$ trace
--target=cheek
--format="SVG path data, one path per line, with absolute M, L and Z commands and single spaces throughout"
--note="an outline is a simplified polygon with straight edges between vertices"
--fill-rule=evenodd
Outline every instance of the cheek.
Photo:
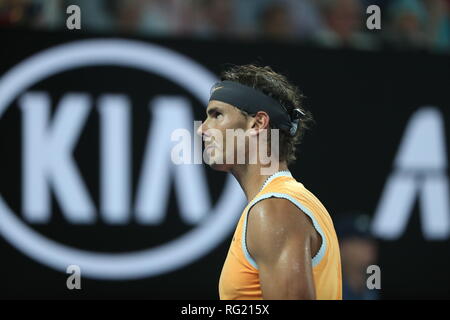
M 225 120 L 214 119 L 212 123 L 211 124 L 213 128 L 222 132 L 222 134 L 224 137 L 225 138 L 226 129 L 231 127 L 229 125 Z

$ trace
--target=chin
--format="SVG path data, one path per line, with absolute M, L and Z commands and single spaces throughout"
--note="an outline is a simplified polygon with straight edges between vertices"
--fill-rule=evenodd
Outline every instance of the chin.
M 227 172 L 231 170 L 232 165 L 224 163 L 226 161 L 219 161 L 221 157 L 224 158 L 223 154 L 219 153 L 215 150 L 215 152 L 209 153 L 208 154 L 204 159 L 206 164 L 212 169 L 216 171 L 218 171 Z

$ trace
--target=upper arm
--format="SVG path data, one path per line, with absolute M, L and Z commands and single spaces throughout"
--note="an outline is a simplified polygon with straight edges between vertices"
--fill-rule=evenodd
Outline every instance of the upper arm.
M 312 250 L 316 250 L 316 243 L 312 243 L 316 233 L 311 221 L 299 208 L 289 201 L 284 199 L 271 198 L 262 201 L 253 206 L 248 214 L 247 233 L 246 241 L 249 252 L 258 265 L 261 288 L 264 299 L 315 299 L 315 291 L 312 268 Z

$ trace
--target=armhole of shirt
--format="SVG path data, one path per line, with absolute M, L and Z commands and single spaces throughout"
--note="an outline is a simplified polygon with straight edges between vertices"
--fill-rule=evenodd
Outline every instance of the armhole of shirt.
M 258 269 L 257 263 L 250 254 L 247 247 L 246 242 L 246 235 L 247 227 L 248 213 L 255 204 L 265 199 L 270 198 L 280 198 L 285 199 L 291 201 L 295 205 L 302 211 L 310 218 L 312 222 L 314 227 L 321 237 L 322 241 L 321 245 L 318 251 L 312 259 L 312 267 L 317 266 L 321 261 L 325 255 L 327 246 L 326 238 L 320 225 L 315 217 L 309 209 L 297 200 L 291 196 L 287 194 L 283 193 L 266 193 L 254 199 L 248 207 L 245 214 L 242 231 L 242 250 L 244 251 L 244 255 L 248 263 L 256 269 Z

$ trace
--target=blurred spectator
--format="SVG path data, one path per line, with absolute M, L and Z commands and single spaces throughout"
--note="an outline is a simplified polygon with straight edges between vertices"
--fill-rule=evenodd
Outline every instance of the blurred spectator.
M 408 49 L 423 49 L 448 50 L 450 46 L 450 28 L 447 4 L 444 0 L 394 0 L 388 8 L 389 22 L 388 28 L 385 33 L 385 38 L 390 46 L 397 48 Z
M 138 30 L 143 33 L 164 36 L 169 36 L 176 33 L 178 18 L 176 15 L 177 11 L 177 2 L 173 0 L 144 0 L 142 6 L 142 10 L 139 22 L 139 26 Z
M 121 0 L 115 0 L 115 10 L 118 30 L 122 32 L 133 33 L 138 33 L 162 36 L 167 36 L 173 34 L 176 28 L 176 24 L 177 20 L 172 15 L 174 10 L 173 1 L 153 0 L 129 0 L 125 1 Z
M 426 26 L 426 30 L 428 42 L 429 47 L 433 49 L 440 50 L 450 50 L 450 1 L 440 0 L 424 0 L 425 6 L 427 13 L 428 22 Z
M 306 39 L 319 30 L 323 28 L 324 23 L 323 18 L 319 9 L 318 2 L 319 0 L 284 0 L 290 4 L 290 12 L 293 17 L 294 22 L 299 39 Z
M 294 27 L 288 7 L 284 3 L 276 2 L 268 5 L 262 12 L 260 21 L 261 25 L 261 31 L 263 36 L 268 38 L 280 40 L 292 40 L 295 36 L 295 31 Z
M 42 4 L 33 2 L 32 0 L 0 0 L 0 25 L 7 26 L 15 25 L 20 26 L 27 26 L 29 27 L 37 24 L 41 16 L 41 8 Z
M 336 48 L 337 47 L 345 47 L 368 50 L 369 49 L 374 49 L 378 46 L 374 39 L 361 31 L 363 25 L 365 27 L 365 17 L 363 8 L 361 4 L 358 0 L 323 0 L 321 3 L 321 7 L 325 23 L 325 27 L 314 35 L 313 41 L 323 46 Z
M 106 32 L 114 30 L 115 18 L 115 1 L 111 0 L 64 0 L 64 9 L 70 5 L 78 5 L 81 9 L 82 29 L 92 32 Z
M 426 34 L 421 26 L 425 24 L 425 8 L 420 0 L 394 0 L 388 8 L 389 25 L 385 36 L 389 44 L 395 47 L 406 48 L 422 48 L 426 46 Z
M 202 37 L 216 37 L 220 38 L 227 37 L 232 37 L 236 35 L 236 29 L 237 27 L 235 23 L 235 2 L 228 0 L 197 0 L 197 4 L 198 14 L 195 23 L 195 32 Z
M 428 22 L 426 26 L 426 30 L 429 48 L 442 51 L 450 51 L 450 1 L 440 0 L 424 0 L 425 6 L 427 13 Z
M 323 23 L 319 12 L 315 4 L 314 0 L 279 0 L 275 1 L 259 0 L 251 0 L 254 4 L 253 10 L 259 13 L 257 17 L 256 30 L 259 26 L 259 33 L 268 38 L 276 38 L 282 40 L 303 40 L 321 28 Z
M 114 2 L 114 8 L 116 23 L 118 30 L 122 32 L 135 32 L 137 31 L 143 10 L 143 0 L 137 0 L 121 1 L 119 0 Z
M 377 263 L 378 255 L 378 246 L 376 241 L 371 235 L 369 230 L 370 224 L 370 219 L 367 215 L 361 214 L 347 214 L 338 218 L 335 223 L 337 234 L 339 239 L 342 263 L 343 291 L 343 299 L 348 300 L 374 300 L 378 299 L 378 294 L 377 290 L 371 290 L 367 288 L 367 267 Z
M 239 0 L 0 0 L 0 26 L 53 30 L 65 30 L 66 7 L 72 3 L 81 7 L 82 32 L 120 32 L 168 37 L 173 36 L 219 38 L 243 38 L 251 40 L 261 35 L 266 38 L 301 42 L 308 40 L 325 47 L 336 48 L 342 47 L 369 50 L 380 48 L 381 40 L 389 48 L 423 49 L 450 52 L 450 0 L 247 0 L 243 1 Z M 367 17 L 365 8 L 373 3 L 381 7 L 382 32 L 368 31 L 365 26 Z
M 244 1 L 240 0 L 229 0 L 234 2 L 235 12 L 235 22 L 237 26 L 239 36 L 242 37 L 252 38 L 256 35 L 260 35 L 260 26 L 261 12 L 269 5 L 275 2 L 275 0 L 248 0 Z

